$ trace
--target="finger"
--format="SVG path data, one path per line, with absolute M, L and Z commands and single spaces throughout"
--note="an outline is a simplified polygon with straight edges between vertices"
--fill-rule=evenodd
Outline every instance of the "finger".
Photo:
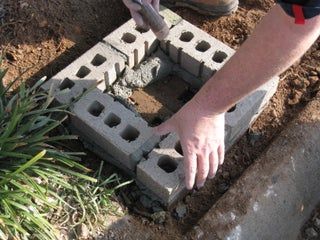
M 170 118 L 169 120 L 154 128 L 154 132 L 159 135 L 164 135 L 166 134 L 174 131 L 174 128 L 172 124 Z
M 199 154 L 197 157 L 197 180 L 196 178 L 197 186 L 198 188 L 202 188 L 204 185 L 208 175 L 209 169 L 209 154 Z
M 225 146 L 223 142 L 218 148 L 218 153 L 219 163 L 221 166 L 224 162 L 225 154 Z
M 145 26 L 145 24 L 141 15 L 135 11 L 130 10 L 131 15 L 134 20 L 139 27 L 141 27 Z
M 160 3 L 159 5 L 159 0 L 153 0 L 152 3 L 153 8 L 158 12 L 159 12 L 159 7 Z
M 189 191 L 190 190 L 193 188 L 195 181 L 197 165 L 197 157 L 195 153 L 190 153 L 189 151 L 183 150 L 184 154 L 184 163 L 185 179 L 186 187 Z M 183 149 L 185 145 L 182 145 Z
M 209 158 L 209 173 L 208 175 L 210 179 L 214 178 L 218 169 L 219 161 L 218 157 L 217 150 L 214 150 L 214 151 L 210 153 Z

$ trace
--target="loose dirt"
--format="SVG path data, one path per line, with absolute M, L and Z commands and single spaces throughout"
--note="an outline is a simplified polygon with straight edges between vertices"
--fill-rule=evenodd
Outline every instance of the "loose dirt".
M 0 23 L 0 49 L 6 52 L 4 64 L 10 70 L 5 80 L 8 82 L 27 69 L 30 69 L 22 78 L 30 83 L 45 75 L 50 77 L 62 69 L 113 30 L 129 19 L 129 14 L 119 0 L 68 0 L 64 1 L 26 0 L 12 1 L 4 0 L 6 15 Z M 182 202 L 186 204 L 187 210 L 187 215 L 181 219 L 176 218 L 173 210 L 166 212 L 166 222 L 162 224 L 155 224 L 147 218 L 132 212 L 123 227 L 116 231 L 109 231 L 103 239 L 123 239 L 123 235 L 130 239 L 136 239 L 137 234 L 141 234 L 139 239 L 181 239 L 183 234 L 200 219 L 229 187 L 256 158 L 267 148 L 270 143 L 286 125 L 315 95 L 320 89 L 320 70 L 319 66 L 320 58 L 320 42 L 319 39 L 301 60 L 281 75 L 281 82 L 277 92 L 266 109 L 251 128 L 227 154 L 225 163 L 213 180 L 208 181 L 204 188 L 191 192 Z M 231 16 L 216 19 L 200 15 L 190 10 L 179 8 L 173 9 L 184 18 L 223 42 L 236 49 L 246 40 L 258 22 L 275 2 L 269 0 L 242 0 L 238 11 Z M 153 99 L 155 103 L 151 110 L 140 109 L 140 113 L 151 112 L 150 121 L 156 117 L 155 111 L 161 109 L 162 104 L 160 96 L 149 98 L 155 93 L 137 90 L 134 95 L 134 99 L 141 107 L 143 102 Z M 90 153 L 84 161 L 89 162 L 96 162 L 97 157 Z M 168 106 L 168 112 L 164 111 L 161 116 L 165 117 L 170 116 L 172 111 Z
M 131 102 L 133 102 L 136 109 L 147 122 L 152 126 L 158 125 L 162 122 L 167 119 L 179 110 L 185 103 L 191 99 L 196 92 L 190 85 L 183 80 L 176 76 L 171 75 L 167 77 L 147 86 L 144 88 L 135 90 L 130 98 Z

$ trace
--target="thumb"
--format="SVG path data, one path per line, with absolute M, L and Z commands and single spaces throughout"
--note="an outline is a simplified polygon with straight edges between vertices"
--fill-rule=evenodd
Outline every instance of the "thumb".
M 156 127 L 154 127 L 154 132 L 159 135 L 164 135 L 173 131 L 174 131 L 174 125 L 173 127 L 172 122 L 170 118 L 169 120 L 168 120 L 160 125 Z

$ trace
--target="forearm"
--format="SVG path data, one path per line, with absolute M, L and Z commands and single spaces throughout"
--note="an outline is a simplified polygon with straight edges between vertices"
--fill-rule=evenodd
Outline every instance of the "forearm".
M 251 37 L 246 41 L 232 58 L 226 63 L 224 67 L 211 78 L 198 93 L 194 98 L 192 102 L 200 106 L 205 113 L 209 115 L 213 113 L 221 113 L 226 111 L 239 100 L 273 77 L 278 75 L 289 67 L 302 56 L 317 38 L 320 33 L 320 16 L 307 20 L 305 25 L 296 25 L 291 17 L 287 16 L 279 6 L 275 6 L 267 15 L 257 27 Z

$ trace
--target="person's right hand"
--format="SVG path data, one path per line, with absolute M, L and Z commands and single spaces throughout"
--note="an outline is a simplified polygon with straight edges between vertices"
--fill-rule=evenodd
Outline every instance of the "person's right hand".
M 143 18 L 142 17 L 138 12 L 141 8 L 139 4 L 135 3 L 131 0 L 122 0 L 123 2 L 129 10 L 133 19 L 134 19 L 137 25 L 142 28 L 148 28 L 148 24 L 144 22 Z M 161 0 L 143 0 L 141 1 L 145 1 L 151 4 L 156 11 L 159 11 L 159 1 Z
M 201 106 L 194 100 L 192 100 L 188 103 L 167 121 L 154 129 L 157 134 L 162 135 L 172 132 L 178 133 L 183 152 L 184 158 L 185 181 L 187 189 L 193 189 L 195 182 L 198 188 L 202 188 L 208 176 L 210 179 L 215 176 L 219 165 L 222 165 L 224 161 L 225 147 L 224 145 L 225 113 L 216 114 L 212 113 L 207 113 L 201 109 Z

